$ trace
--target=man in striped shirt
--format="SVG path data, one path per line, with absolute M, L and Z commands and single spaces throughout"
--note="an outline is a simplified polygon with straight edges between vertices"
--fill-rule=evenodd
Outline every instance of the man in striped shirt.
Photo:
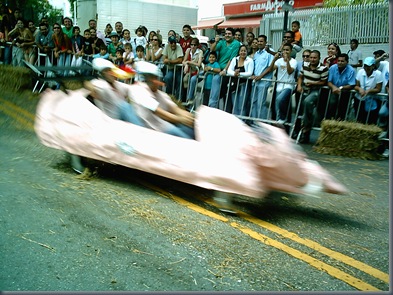
M 313 111 L 316 106 L 319 99 L 320 93 L 320 88 L 326 85 L 328 77 L 328 68 L 320 63 L 320 53 L 317 49 L 310 52 L 309 62 L 305 62 L 300 72 L 297 83 L 297 92 L 302 93 L 303 104 L 304 108 L 303 109 L 302 132 L 301 137 L 299 141 L 301 143 L 309 143 L 311 130 L 313 121 Z

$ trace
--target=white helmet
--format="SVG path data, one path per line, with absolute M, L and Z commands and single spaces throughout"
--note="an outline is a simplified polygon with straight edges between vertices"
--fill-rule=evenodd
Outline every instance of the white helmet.
M 93 69 L 99 72 L 101 72 L 106 69 L 110 69 L 113 74 L 117 77 L 121 79 L 127 79 L 133 76 L 132 75 L 132 74 L 122 70 L 115 66 L 111 61 L 101 58 L 94 58 L 92 62 Z
M 140 74 L 148 74 L 153 75 L 158 77 L 162 77 L 162 72 L 155 64 L 144 61 L 139 61 L 135 63 L 137 72 Z

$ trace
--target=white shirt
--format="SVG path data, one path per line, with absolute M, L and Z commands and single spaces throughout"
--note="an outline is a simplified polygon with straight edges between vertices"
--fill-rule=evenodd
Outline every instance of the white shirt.
M 254 63 L 253 59 L 247 56 L 244 62 L 244 66 L 245 72 L 241 72 L 240 71 L 239 76 L 244 77 L 249 77 L 253 74 L 254 68 Z M 236 61 L 238 62 L 239 60 L 239 55 L 231 60 L 230 66 L 228 68 L 227 74 L 233 76 L 234 76 L 235 71 Z
M 294 71 L 290 74 L 288 74 L 287 67 L 287 62 L 284 61 L 284 58 L 280 58 L 275 62 L 275 66 L 277 67 L 277 80 L 278 82 L 276 87 L 276 91 L 279 92 L 283 90 L 284 89 L 292 89 L 296 86 L 294 84 L 282 83 L 278 83 L 281 82 L 286 82 L 295 83 L 295 77 L 297 65 L 297 61 L 293 58 L 290 59 L 289 64 L 290 62 L 290 66 Z
M 367 90 L 375 88 L 378 83 L 382 83 L 383 81 L 381 72 L 378 70 L 374 70 L 372 74 L 368 77 L 365 70 L 363 68 L 358 71 L 356 78 L 357 81 L 359 81 L 360 87 L 365 90 Z M 357 94 L 355 95 L 358 99 L 362 99 L 359 93 L 355 93 Z

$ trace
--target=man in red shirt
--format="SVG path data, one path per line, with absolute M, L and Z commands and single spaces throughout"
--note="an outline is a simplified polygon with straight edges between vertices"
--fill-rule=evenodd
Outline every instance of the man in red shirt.
M 179 43 L 182 48 L 183 52 L 184 55 L 186 51 L 186 50 L 191 47 L 191 43 L 192 37 L 191 39 L 191 34 L 194 34 L 193 30 L 192 30 L 190 25 L 186 24 L 187 25 L 184 25 L 182 29 L 183 35 L 182 39 L 181 37 Z

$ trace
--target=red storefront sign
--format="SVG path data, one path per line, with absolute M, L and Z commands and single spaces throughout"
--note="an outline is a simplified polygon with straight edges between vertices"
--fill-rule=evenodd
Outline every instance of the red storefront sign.
M 251 1 L 236 3 L 223 4 L 224 10 L 224 16 L 227 16 L 243 14 L 258 14 L 268 12 L 274 12 L 276 5 L 276 0 L 260 0 L 258 1 Z M 291 5 L 296 9 L 300 9 L 313 7 L 318 6 L 322 6 L 323 2 L 322 0 L 290 0 L 289 3 Z M 280 10 L 285 1 L 277 1 L 277 5 L 279 10 Z

